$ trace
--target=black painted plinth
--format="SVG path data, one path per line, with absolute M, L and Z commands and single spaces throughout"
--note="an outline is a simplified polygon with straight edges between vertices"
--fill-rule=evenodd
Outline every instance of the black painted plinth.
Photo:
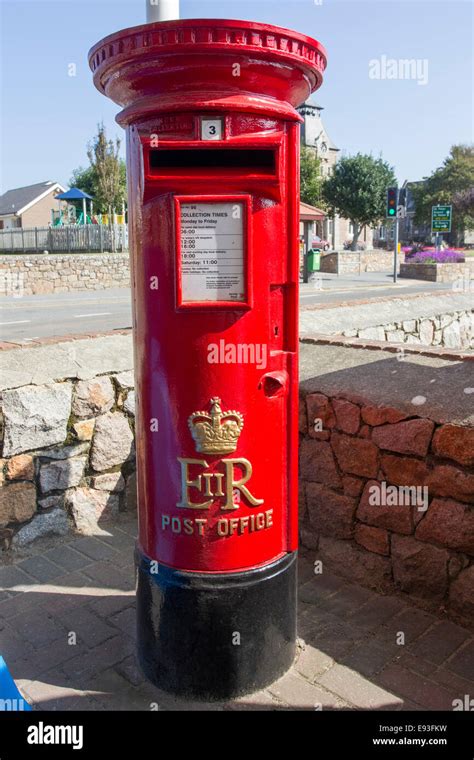
M 137 603 L 138 657 L 146 677 L 160 688 L 179 696 L 210 701 L 228 699 L 255 691 L 268 685 L 285 673 L 292 664 L 295 655 L 296 633 L 296 551 L 270 564 L 244 572 L 205 574 L 181 571 L 163 565 L 153 566 L 137 549 L 136 558 L 138 580 Z

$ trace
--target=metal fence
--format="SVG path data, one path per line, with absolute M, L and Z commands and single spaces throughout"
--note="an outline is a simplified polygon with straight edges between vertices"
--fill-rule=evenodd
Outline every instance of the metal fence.
M 0 252 L 11 253 L 26 253 L 47 251 L 51 253 L 97 252 L 123 252 L 128 250 L 128 224 L 116 225 L 79 225 L 56 227 L 14 228 L 0 231 Z

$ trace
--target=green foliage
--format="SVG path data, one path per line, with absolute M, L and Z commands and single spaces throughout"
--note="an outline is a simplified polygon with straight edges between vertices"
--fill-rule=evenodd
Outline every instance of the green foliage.
M 386 207 L 386 189 L 397 184 L 392 167 L 381 159 L 376 159 L 369 155 L 358 154 L 354 156 L 342 158 L 336 163 L 332 175 L 323 182 L 322 189 L 322 196 L 329 207 L 333 209 L 342 217 L 350 220 L 354 227 L 354 235 L 351 246 L 351 250 L 357 250 L 357 242 L 360 234 L 365 226 L 375 226 L 385 217 Z
M 87 168 L 80 167 L 73 171 L 69 186 L 75 186 L 90 194 L 94 200 L 94 210 L 99 213 L 107 213 L 114 209 L 121 211 L 123 202 L 126 198 L 127 193 L 126 186 L 126 168 L 124 160 L 119 157 L 120 140 L 107 140 L 104 124 L 99 124 L 97 134 L 88 146 L 87 153 L 90 164 Z
M 472 200 L 472 190 L 474 186 L 474 146 L 462 145 L 455 145 L 451 147 L 449 156 L 445 159 L 442 166 L 437 169 L 423 182 L 416 183 L 411 186 L 416 208 L 415 219 L 416 224 L 431 224 L 431 206 L 441 204 L 453 204 L 453 216 L 452 221 L 453 231 L 460 236 L 467 229 L 474 228 L 474 206 Z
M 92 167 L 87 168 L 79 167 L 73 171 L 72 175 L 69 181 L 69 187 L 76 187 L 89 194 L 95 198 L 96 192 L 96 184 L 94 171 Z
M 302 201 L 314 206 L 319 206 L 322 200 L 321 191 L 322 182 L 321 173 L 321 163 L 314 151 L 306 147 L 301 147 L 300 175 L 300 192 Z

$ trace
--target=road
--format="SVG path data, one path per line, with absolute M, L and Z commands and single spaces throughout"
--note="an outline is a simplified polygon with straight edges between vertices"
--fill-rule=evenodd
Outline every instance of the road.
M 41 337 L 62 336 L 127 328 L 132 325 L 130 298 L 130 291 L 126 289 L 110 289 L 106 290 L 49 295 L 25 296 L 21 298 L 6 297 L 0 298 L 0 341 L 27 342 Z M 323 273 L 317 285 L 307 284 L 301 286 L 300 302 L 302 306 L 338 303 L 384 297 L 450 290 L 452 286 L 419 281 L 401 281 L 396 285 L 392 284 L 388 273 L 367 273 L 360 275 L 340 276 Z
M 132 323 L 130 297 L 130 289 L 110 289 L 101 291 L 69 293 L 50 295 L 25 296 L 21 298 L 3 297 L 0 301 L 0 341 L 26 341 L 41 337 L 60 336 L 112 330 L 130 327 Z

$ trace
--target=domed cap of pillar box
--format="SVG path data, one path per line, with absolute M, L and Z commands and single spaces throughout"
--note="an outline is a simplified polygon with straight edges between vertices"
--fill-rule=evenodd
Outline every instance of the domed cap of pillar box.
M 259 112 L 301 120 L 295 109 L 320 87 L 326 64 L 326 52 L 319 42 L 303 34 L 267 24 L 223 19 L 191 19 L 148 24 L 123 30 L 104 38 L 89 51 L 89 63 L 94 75 L 95 86 L 124 109 L 117 119 L 123 126 L 157 112 L 194 109 Z

